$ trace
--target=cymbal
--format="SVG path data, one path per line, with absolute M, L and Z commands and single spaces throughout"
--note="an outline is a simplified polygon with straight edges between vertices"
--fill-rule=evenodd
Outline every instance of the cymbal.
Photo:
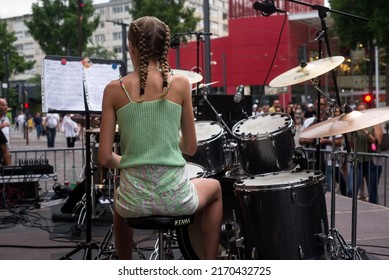
M 313 125 L 307 128 L 300 132 L 300 137 L 305 138 L 318 138 L 343 134 L 359 130 L 382 123 L 389 120 L 389 107 L 383 107 L 381 108 L 377 108 L 369 109 L 361 111 L 353 111 L 349 113 L 344 113 L 341 115 Z
M 85 115 L 78 114 L 74 114 L 71 118 L 73 121 L 85 127 L 86 125 L 86 119 Z M 100 115 L 90 115 L 91 122 L 90 124 L 91 126 L 95 126 L 99 124 L 99 121 Z
M 100 133 L 100 127 L 96 127 L 98 128 L 93 128 L 86 130 L 85 131 L 89 133 L 93 133 L 98 134 Z M 118 133 L 119 129 L 118 125 L 116 125 L 115 132 Z
M 213 81 L 215 82 L 211 82 L 206 84 L 203 83 L 199 84 L 199 86 L 193 89 L 192 90 L 192 91 L 195 90 L 207 87 L 214 84 L 219 83 L 219 81 Z
M 273 79 L 269 84 L 272 87 L 282 87 L 297 84 L 317 77 L 337 67 L 346 59 L 342 56 L 334 56 L 330 57 L 321 59 L 309 62 L 305 65 L 301 65 L 287 71 Z
M 179 74 L 187 77 L 190 83 L 190 84 L 194 84 L 199 82 L 204 78 L 201 75 L 192 71 L 188 71 L 179 69 L 171 69 L 172 73 L 175 74 Z

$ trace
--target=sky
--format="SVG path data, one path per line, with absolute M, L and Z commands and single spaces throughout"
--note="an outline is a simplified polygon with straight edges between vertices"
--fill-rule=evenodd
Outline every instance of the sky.
M 37 0 L 0 0 L 0 18 L 7 18 L 31 13 L 31 7 L 33 3 L 35 3 L 40 2 Z M 93 0 L 93 4 L 105 3 L 109 2 L 109 0 Z
M 39 1 L 37 0 L 0 0 L 0 18 L 7 18 L 31 13 L 31 9 L 32 3 L 36 3 Z M 109 2 L 109 0 L 93 0 L 93 4 L 104 3 Z M 326 0 L 324 6 L 329 7 L 328 4 L 328 0 Z

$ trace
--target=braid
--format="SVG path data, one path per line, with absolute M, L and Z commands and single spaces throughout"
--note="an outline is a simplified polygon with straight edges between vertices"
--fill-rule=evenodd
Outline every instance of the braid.
M 158 61 L 163 81 L 162 87 L 163 91 L 161 95 L 162 99 L 167 94 L 168 88 L 168 80 L 170 69 L 168 62 L 168 54 L 170 46 L 170 30 L 168 26 L 157 18 L 147 16 L 138 19 L 131 23 L 128 38 L 138 49 L 139 55 L 139 66 L 140 93 L 141 97 L 145 92 L 146 83 L 148 74 L 148 69 L 149 61 Z
M 163 76 L 163 82 L 162 89 L 163 87 L 163 92 L 161 97 L 163 97 L 167 95 L 169 85 L 168 84 L 168 77 L 170 70 L 171 70 L 167 59 L 170 46 L 170 31 L 169 27 L 165 24 L 164 25 L 166 34 L 165 35 L 165 39 L 163 47 L 162 54 L 159 59 L 160 64 L 161 68 L 161 72 Z
M 140 54 L 139 69 L 140 81 L 140 93 L 141 97 L 144 94 L 146 85 L 147 75 L 148 75 L 147 68 L 149 63 L 149 59 L 148 55 L 147 46 L 146 40 L 143 32 L 136 24 L 132 23 L 131 26 L 131 30 L 138 36 L 134 36 L 139 40 L 137 40 L 139 52 Z

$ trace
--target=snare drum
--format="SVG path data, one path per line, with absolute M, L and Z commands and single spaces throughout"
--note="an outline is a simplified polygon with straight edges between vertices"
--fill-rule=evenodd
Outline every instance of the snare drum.
M 291 161 L 293 155 L 293 151 L 295 146 L 294 137 L 295 132 L 292 118 L 288 114 L 282 113 L 274 113 L 270 114 L 249 117 L 249 118 L 238 122 L 233 127 L 233 134 L 238 140 L 242 163 L 242 167 L 248 174 L 260 174 L 292 169 L 294 166 Z
M 208 175 L 214 175 L 222 171 L 226 168 L 227 163 L 224 152 L 224 143 L 225 139 L 222 126 L 218 123 L 213 121 L 199 121 L 195 123 L 196 134 L 197 140 L 197 149 L 196 154 L 192 156 L 184 155 L 184 158 L 189 162 L 196 163 L 203 166 Z
M 205 175 L 204 168 L 201 166 L 197 164 L 189 162 L 187 162 L 185 166 L 185 169 L 187 173 L 189 178 L 191 179 L 204 177 Z
M 324 259 L 324 243 L 322 237 L 328 234 L 328 225 L 326 203 L 324 193 L 324 176 L 321 171 L 283 171 L 278 173 L 271 173 L 254 176 L 240 181 L 235 184 L 235 193 L 238 201 L 242 219 L 242 230 L 244 238 L 246 259 L 279 259 L 283 260 L 290 259 Z

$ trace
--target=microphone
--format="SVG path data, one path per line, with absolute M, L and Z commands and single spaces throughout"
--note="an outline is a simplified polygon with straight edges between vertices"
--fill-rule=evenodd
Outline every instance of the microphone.
M 180 38 L 179 38 L 176 36 L 175 36 L 171 39 L 170 44 L 170 48 L 174 49 L 178 49 L 180 46 Z
M 244 92 L 244 86 L 242 85 L 238 85 L 236 89 L 236 93 L 234 97 L 234 102 L 236 103 L 240 103 L 243 98 Z
M 253 6 L 254 10 L 261 11 L 262 11 L 262 15 L 267 17 L 276 12 L 281 13 L 286 13 L 286 12 L 275 7 L 273 0 L 266 0 L 263 2 L 257 1 L 253 3 Z

